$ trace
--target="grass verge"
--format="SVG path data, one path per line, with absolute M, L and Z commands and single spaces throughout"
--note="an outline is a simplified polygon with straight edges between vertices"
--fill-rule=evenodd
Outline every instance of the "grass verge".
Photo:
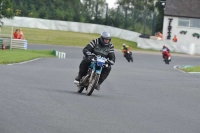
M 23 27 L 22 30 L 25 36 L 25 38 L 28 42 L 28 44 L 50 44 L 54 45 L 73 46 L 86 46 L 92 39 L 97 38 L 101 35 L 99 34 L 101 33 L 97 34 L 84 33 L 67 31 L 54 30 L 50 30 L 31 28 L 27 28 Z M 137 43 L 133 41 L 135 41 L 136 40 L 130 41 L 126 40 L 117 38 L 116 37 L 112 37 L 112 42 L 114 45 L 116 50 L 117 49 L 121 49 L 123 43 L 124 43 L 132 47 L 134 49 L 132 50 L 147 51 L 156 51 L 154 50 L 146 50 L 138 48 L 137 47 Z M 7 26 L 3 26 L 2 33 L 3 34 L 11 34 L 11 27 Z M 14 27 L 14 29 L 13 30 L 21 28 L 22 27 Z
M 65 31 L 55 30 L 50 30 L 31 28 L 27 28 L 23 27 L 22 30 L 25 36 L 25 38 L 28 42 L 28 44 L 50 44 L 54 45 L 73 46 L 81 46 L 83 47 L 87 45 L 92 39 L 97 38 L 101 35 L 99 34 L 92 34 L 76 32 Z M 5 64 L 21 62 L 37 58 L 46 57 L 52 57 L 53 55 L 51 51 L 46 51 L 26 50 L 8 50 L 2 51 L 1 49 L 0 54 L 0 64 Z M 137 43 L 133 41 L 130 41 L 113 37 L 112 40 L 113 45 L 114 43 L 115 49 L 121 49 L 123 43 L 124 43 L 132 47 L 132 50 L 143 51 L 157 51 L 155 50 L 146 50 L 138 48 L 137 47 Z M 12 27 L 8 26 L 3 26 L 1 33 L 2 35 L 11 36 L 12 34 Z M 21 28 L 22 27 L 14 27 L 13 30 Z
M 53 51 L 49 50 L 20 50 L 15 49 L 11 50 L 1 50 L 0 55 L 0 64 L 5 64 L 16 63 L 25 61 L 30 60 L 37 58 L 51 57 L 55 57 L 55 55 L 53 55 Z
M 180 69 L 186 72 L 200 72 L 200 66 L 192 66 L 194 67 L 181 68 Z

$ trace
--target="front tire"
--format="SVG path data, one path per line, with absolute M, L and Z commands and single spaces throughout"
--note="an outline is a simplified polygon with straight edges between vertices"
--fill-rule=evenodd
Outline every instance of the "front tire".
M 90 96 L 93 92 L 98 82 L 100 75 L 99 74 L 95 74 L 92 79 L 91 84 L 90 82 L 87 88 L 87 95 Z
M 78 93 L 82 93 L 82 92 L 84 89 L 84 87 L 79 86 L 78 85 L 77 90 Z
M 166 64 L 169 64 L 168 58 L 165 54 L 164 59 Z

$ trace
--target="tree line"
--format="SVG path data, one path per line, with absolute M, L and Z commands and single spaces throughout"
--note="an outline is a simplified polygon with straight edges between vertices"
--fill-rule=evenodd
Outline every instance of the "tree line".
M 105 0 L 0 0 L 2 8 L 0 10 L 2 19 L 4 17 L 11 18 L 14 16 L 18 16 L 38 18 L 54 20 L 70 21 L 88 23 L 92 23 L 112 26 L 134 31 L 142 33 L 147 33 L 151 34 L 153 30 L 157 31 L 161 31 L 162 29 L 163 15 L 164 11 L 162 5 L 160 4 L 160 0 L 155 4 L 155 0 L 117 0 L 115 8 L 109 8 Z M 156 25 L 152 26 L 156 21 Z

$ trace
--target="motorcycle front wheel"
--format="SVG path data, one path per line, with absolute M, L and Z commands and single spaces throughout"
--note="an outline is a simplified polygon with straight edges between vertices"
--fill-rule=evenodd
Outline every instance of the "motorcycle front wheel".
M 164 59 L 166 64 L 169 64 L 168 58 L 165 54 Z
M 96 74 L 95 73 L 92 79 L 91 84 L 90 82 L 87 88 L 87 95 L 90 96 L 93 92 L 98 82 L 100 75 Z
M 78 85 L 77 90 L 78 93 L 82 93 L 82 92 L 84 89 L 84 87 L 79 86 Z

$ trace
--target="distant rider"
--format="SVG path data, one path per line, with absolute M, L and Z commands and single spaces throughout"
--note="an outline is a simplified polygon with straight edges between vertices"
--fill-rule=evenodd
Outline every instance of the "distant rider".
M 168 60 L 171 60 L 170 51 L 171 50 L 167 47 L 165 46 L 167 45 L 163 45 L 162 51 L 166 50 L 165 49 L 169 52 L 166 53 L 168 57 Z M 164 56 L 163 54 L 163 58 L 164 60 Z
M 129 51 L 131 56 L 132 56 L 132 52 L 130 50 L 131 47 L 130 47 L 124 43 L 123 42 L 122 47 L 121 49 L 123 53 L 125 58 L 129 61 L 127 57 L 127 51 Z
M 80 79 L 87 74 L 88 66 L 90 65 L 91 61 L 91 56 L 88 56 L 92 53 L 94 53 L 96 55 L 101 55 L 103 57 L 107 58 L 113 62 L 114 65 L 115 59 L 114 46 L 111 42 L 111 36 L 109 32 L 105 32 L 105 31 L 101 33 L 100 37 L 93 40 L 83 49 L 83 53 L 85 56 L 81 63 L 80 62 L 78 76 L 76 77 L 74 82 L 77 83 L 79 83 Z M 108 67 L 104 67 L 101 74 L 97 85 L 95 89 L 100 90 L 100 86 L 107 77 L 109 74 L 111 70 L 111 66 L 109 65 Z

